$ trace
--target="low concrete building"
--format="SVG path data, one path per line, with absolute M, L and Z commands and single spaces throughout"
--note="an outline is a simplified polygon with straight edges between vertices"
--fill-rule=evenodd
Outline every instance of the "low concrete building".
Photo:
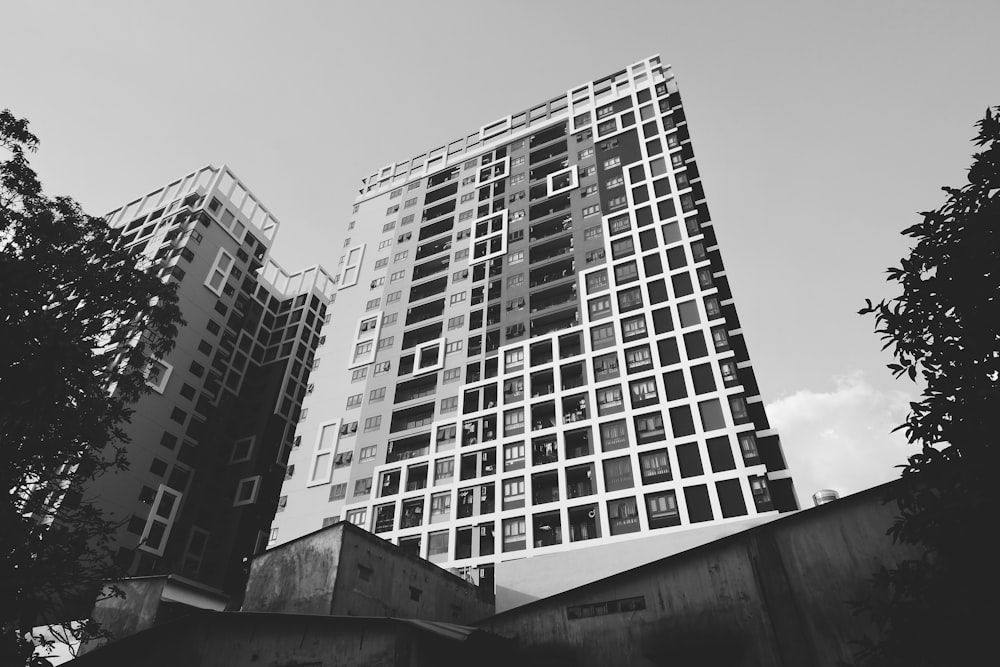
M 242 611 L 300 613 L 352 616 L 399 617 L 454 623 L 471 623 L 492 615 L 494 611 L 493 594 L 350 523 L 340 522 L 265 552 L 253 560 Z
M 919 556 L 915 549 L 894 543 L 885 535 L 896 511 L 895 505 L 882 502 L 887 485 L 785 517 L 678 554 L 518 607 L 477 624 L 480 628 L 516 641 L 520 650 L 531 653 L 545 647 L 546 663 L 584 666 L 631 665 L 822 666 L 832 667 L 851 657 L 849 642 L 875 630 L 864 618 L 855 616 L 848 602 L 865 598 L 870 589 L 869 579 L 878 568 Z
M 72 661 L 73 667 L 132 667 L 139 665 L 146 667 L 253 667 L 261 666 L 312 667 L 347 665 L 362 667 L 444 667 L 474 665 L 488 667 L 509 664 L 508 643 L 477 629 L 441 623 L 390 618 L 338 617 L 285 613 L 210 612 L 192 614 L 123 639 Z

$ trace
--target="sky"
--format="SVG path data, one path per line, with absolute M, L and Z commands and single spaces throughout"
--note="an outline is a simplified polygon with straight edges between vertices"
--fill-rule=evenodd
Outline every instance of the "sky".
M 335 268 L 341 239 L 362 177 L 382 166 L 421 154 L 492 122 L 658 52 L 676 75 L 722 253 L 768 414 L 779 431 L 802 504 L 820 487 L 851 493 L 894 478 L 912 447 L 893 428 L 902 422 L 919 386 L 892 379 L 871 319 L 856 315 L 865 299 L 896 295 L 884 274 L 910 247 L 899 232 L 945 201 L 940 186 L 962 186 L 973 149 L 974 124 L 989 106 L 1000 104 L 995 28 L 1000 22 L 1000 2 L 975 0 L 690 2 L 573 0 L 314 2 L 20 2 L 0 0 L 0 106 L 28 119 L 42 146 L 32 161 L 49 195 L 72 195 L 92 214 L 102 214 L 206 163 L 228 164 L 283 223 L 272 254 L 290 270 L 318 263 Z

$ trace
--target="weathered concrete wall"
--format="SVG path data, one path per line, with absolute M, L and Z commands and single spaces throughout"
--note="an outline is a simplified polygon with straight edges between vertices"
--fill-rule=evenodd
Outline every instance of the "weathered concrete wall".
M 101 600 L 95 604 L 91 616 L 115 637 L 124 637 L 152 627 L 156 623 L 161 601 L 162 593 L 167 580 L 165 576 L 129 579 L 112 583 L 124 593 L 125 598 L 113 597 Z M 86 649 L 96 648 L 97 644 Z
M 353 616 L 397 617 L 456 623 L 470 623 L 492 615 L 494 611 L 492 597 L 472 584 L 426 561 L 407 554 L 396 546 L 350 524 L 341 522 L 268 551 L 253 561 L 243 611 L 302 613 Z
M 427 561 L 404 553 L 396 547 L 366 532 L 351 531 L 345 537 L 340 559 L 340 568 L 333 600 L 332 613 L 340 615 L 371 616 L 391 616 L 429 620 L 460 624 L 468 624 L 493 615 L 495 610 L 491 594 Z M 371 571 L 366 581 L 361 575 L 363 567 Z
M 345 665 L 356 667 L 435 667 L 477 664 L 486 667 L 502 664 L 502 646 L 493 638 L 468 635 L 468 630 L 451 638 L 404 621 L 390 619 L 338 618 L 305 615 L 208 612 L 185 618 L 130 637 L 68 663 L 76 667 L 133 667 L 138 664 L 147 667 L 260 667 L 290 666 L 311 667 Z
M 497 614 L 519 606 L 572 589 L 609 576 L 704 545 L 744 530 L 778 519 L 783 515 L 775 513 L 768 516 L 731 520 L 707 526 L 696 525 L 685 530 L 648 535 L 625 541 L 501 562 L 495 567 L 496 601 Z
M 873 630 L 863 618 L 855 617 L 846 602 L 863 597 L 874 569 L 916 556 L 914 550 L 893 544 L 885 533 L 895 513 L 895 506 L 882 504 L 880 488 L 820 506 L 703 546 L 498 615 L 477 625 L 488 631 L 514 639 L 525 652 L 525 664 L 533 651 L 544 651 L 550 664 L 601 665 L 699 664 L 716 665 L 830 666 L 851 657 L 847 642 Z M 645 609 L 571 619 L 569 615 L 594 612 L 588 605 L 642 596 Z
M 343 530 L 330 527 L 263 553 L 253 559 L 243 605 L 244 611 L 331 614 L 332 595 L 340 563 Z

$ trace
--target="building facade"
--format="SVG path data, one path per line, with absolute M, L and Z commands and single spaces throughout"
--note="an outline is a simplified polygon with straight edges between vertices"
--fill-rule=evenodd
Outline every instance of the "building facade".
M 280 223 L 228 168 L 207 166 L 133 201 L 105 217 L 121 233 L 120 242 L 160 269 L 164 279 L 178 283 L 179 305 L 186 324 L 180 328 L 174 349 L 165 359 L 150 359 L 148 382 L 153 391 L 139 400 L 127 428 L 129 471 L 100 477 L 81 491 L 122 524 L 117 536 L 117 559 L 133 575 L 178 574 L 236 595 L 242 592 L 250 557 L 264 547 L 282 482 L 287 459 L 330 296 L 334 279 L 320 266 L 289 274 L 270 258 L 270 248 Z
M 462 570 L 476 580 L 491 580 L 493 563 L 665 531 L 798 509 L 777 434 L 767 422 L 705 199 L 681 100 L 670 69 L 655 56 L 492 124 L 408 161 L 388 165 L 365 179 L 343 239 L 331 320 L 310 381 L 316 390 L 306 398 L 269 542 L 279 544 L 344 518 L 444 567 Z

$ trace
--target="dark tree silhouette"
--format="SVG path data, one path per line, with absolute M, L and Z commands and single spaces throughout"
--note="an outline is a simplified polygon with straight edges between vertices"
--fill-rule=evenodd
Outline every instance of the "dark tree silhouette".
M 31 628 L 60 619 L 70 602 L 83 593 L 96 593 L 100 581 L 117 576 L 109 542 L 116 528 L 81 492 L 87 479 L 126 468 L 122 426 L 130 416 L 129 406 L 147 389 L 148 358 L 161 358 L 172 348 L 180 318 L 173 286 L 163 281 L 152 266 L 141 266 L 138 257 L 114 245 L 118 234 L 101 219 L 85 215 L 72 199 L 46 197 L 26 157 L 39 144 L 26 123 L 6 110 L 0 112 L 0 490 L 4 495 L 0 504 L 0 665 L 33 663 Z M 93 637 L 100 629 L 90 622 L 69 629 L 76 639 Z
M 907 257 L 888 271 L 888 280 L 902 286 L 902 296 L 876 304 L 869 301 L 860 313 L 875 315 L 876 328 L 896 361 L 888 366 L 896 378 L 905 377 L 924 384 L 920 400 L 912 403 L 906 422 L 899 427 L 922 450 L 909 458 L 893 494 L 900 512 L 888 534 L 897 542 L 920 546 L 925 557 L 876 573 L 873 596 L 859 605 L 876 622 L 880 636 L 860 642 L 856 659 L 864 665 L 948 665 L 983 664 L 994 651 L 991 644 L 998 578 L 994 552 L 998 486 L 997 433 L 994 410 L 1000 410 L 1000 162 L 1000 107 L 995 107 L 977 125 L 979 132 L 974 142 L 980 148 L 968 173 L 969 184 L 957 189 L 944 187 L 949 199 L 939 210 L 923 213 L 923 221 L 902 232 L 917 242 Z

